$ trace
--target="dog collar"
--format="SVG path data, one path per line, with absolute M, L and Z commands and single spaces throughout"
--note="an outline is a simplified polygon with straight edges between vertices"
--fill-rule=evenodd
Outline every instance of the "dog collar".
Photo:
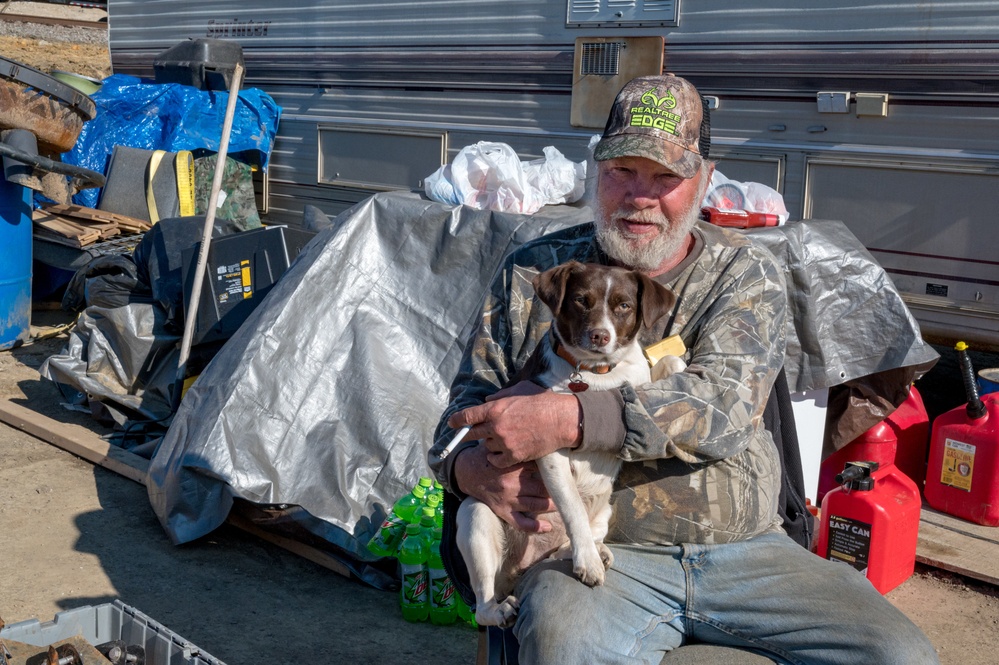
M 561 344 L 557 337 L 553 336 L 553 346 L 557 356 L 565 360 L 573 366 L 577 374 L 582 371 L 585 371 L 600 375 L 609 373 L 614 368 L 615 364 L 605 363 L 599 363 L 588 365 L 582 363 L 573 357 L 571 353 Z

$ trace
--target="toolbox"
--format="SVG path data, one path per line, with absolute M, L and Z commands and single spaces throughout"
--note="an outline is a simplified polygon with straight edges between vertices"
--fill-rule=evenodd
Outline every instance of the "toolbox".
M 145 665 L 225 665 L 224 663 L 134 608 L 116 600 L 111 603 L 75 608 L 57 613 L 52 621 L 41 622 L 37 619 L 31 619 L 8 625 L 0 631 L 0 640 L 10 640 L 43 647 L 81 634 L 93 646 L 120 639 L 129 645 L 137 645 L 143 647 L 145 654 Z

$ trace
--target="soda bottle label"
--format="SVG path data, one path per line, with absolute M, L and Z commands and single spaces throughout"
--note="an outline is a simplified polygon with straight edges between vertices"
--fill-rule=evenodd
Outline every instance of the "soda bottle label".
M 445 609 L 455 606 L 455 588 L 453 583 L 445 570 L 439 569 L 430 569 L 429 574 L 431 591 L 430 600 L 430 605 L 432 609 L 442 608 Z
M 428 599 L 428 580 L 427 571 L 424 566 L 419 564 L 413 565 L 401 564 L 402 580 L 402 601 L 404 605 L 420 605 L 426 603 Z
M 380 556 L 390 556 L 394 554 L 396 547 L 401 539 L 406 523 L 402 518 L 391 512 L 386 518 L 378 530 L 368 543 L 367 548 L 371 553 Z

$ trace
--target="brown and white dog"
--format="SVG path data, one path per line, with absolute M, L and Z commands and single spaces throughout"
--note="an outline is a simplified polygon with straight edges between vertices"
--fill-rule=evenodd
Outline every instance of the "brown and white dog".
M 561 450 L 537 460 L 538 469 L 558 512 L 539 516 L 553 524 L 550 532 L 530 535 L 503 522 L 486 505 L 470 497 L 463 501 L 457 515 L 457 543 L 469 570 L 471 585 L 476 597 L 476 622 L 481 625 L 510 625 L 518 612 L 518 600 L 511 595 L 518 576 L 531 565 L 554 554 L 565 559 L 571 553 L 574 574 L 586 585 L 601 585 L 613 556 L 604 543 L 612 511 L 608 500 L 622 460 L 612 453 Z M 548 306 L 554 316 L 550 333 L 541 344 L 541 371 L 528 378 L 549 389 L 562 392 L 612 389 L 627 383 L 635 386 L 650 382 L 650 367 L 638 340 L 641 329 L 650 327 L 676 304 L 673 292 L 639 272 L 608 266 L 567 262 L 538 275 L 533 283 L 538 298 Z M 672 373 L 686 367 L 678 357 L 664 359 Z

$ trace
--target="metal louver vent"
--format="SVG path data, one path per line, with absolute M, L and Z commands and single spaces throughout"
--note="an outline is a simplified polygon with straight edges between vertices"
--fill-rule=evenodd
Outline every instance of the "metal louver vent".
M 567 0 L 567 27 L 603 26 L 649 27 L 656 26 L 679 26 L 679 0 Z
M 618 75 L 620 66 L 620 52 L 624 46 L 624 42 L 605 42 L 603 43 L 583 43 L 580 64 L 580 75 Z

